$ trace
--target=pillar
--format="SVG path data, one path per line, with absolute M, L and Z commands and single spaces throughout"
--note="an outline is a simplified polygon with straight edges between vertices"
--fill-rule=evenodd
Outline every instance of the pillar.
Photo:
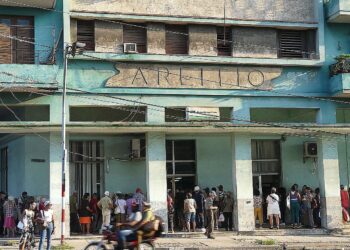
M 147 188 L 147 194 L 148 200 L 151 204 L 153 210 L 155 214 L 161 216 L 167 225 L 167 186 L 166 163 L 165 133 L 150 132 L 146 134 L 146 160 L 147 164 L 146 168 Z
M 50 135 L 50 172 L 49 198 L 53 206 L 52 207 L 54 211 L 55 221 L 55 226 L 56 228 L 54 238 L 59 238 L 61 234 L 61 204 L 62 170 L 62 159 L 61 134 L 52 132 Z M 66 188 L 65 223 L 65 236 L 70 236 L 70 228 L 69 221 L 70 223 L 69 212 L 69 167 L 66 163 Z
M 251 139 L 249 135 L 243 134 L 233 134 L 232 137 L 232 163 L 233 179 L 234 207 L 234 219 L 235 229 L 238 231 L 254 231 L 255 227 L 253 201 L 253 182 L 251 152 Z
M 165 123 L 165 108 L 153 106 L 148 106 L 147 108 L 146 119 L 147 123 L 156 124 L 160 124 Z
M 318 170 L 320 187 L 321 195 L 321 211 L 322 227 L 329 229 L 342 228 L 342 213 L 340 195 L 339 165 L 338 156 L 337 139 L 327 137 L 318 139 Z

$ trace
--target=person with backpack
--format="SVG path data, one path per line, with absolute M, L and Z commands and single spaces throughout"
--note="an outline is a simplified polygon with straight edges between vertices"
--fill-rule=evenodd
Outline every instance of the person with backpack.
M 272 187 L 271 192 L 271 194 L 267 196 L 266 201 L 268 205 L 267 208 L 267 214 L 269 221 L 270 225 L 270 229 L 273 229 L 274 221 L 274 217 L 276 221 L 276 228 L 279 229 L 279 223 L 281 215 L 280 211 L 279 202 L 279 197 L 276 193 L 276 188 L 274 187 Z

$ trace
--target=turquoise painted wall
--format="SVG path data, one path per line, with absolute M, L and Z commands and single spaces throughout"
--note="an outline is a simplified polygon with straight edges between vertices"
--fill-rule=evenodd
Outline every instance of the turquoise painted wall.
M 24 191 L 25 177 L 25 140 L 24 136 L 14 140 L 1 146 L 4 147 L 8 146 L 8 193 L 12 195 L 17 197 Z
M 313 160 L 308 158 L 304 164 L 303 159 L 303 143 L 307 141 L 316 141 L 312 138 L 292 137 L 287 137 L 286 141 L 281 143 L 282 172 L 282 186 L 288 189 L 294 184 L 297 183 L 300 188 L 304 185 L 310 186 L 314 189 L 319 186 L 318 175 L 318 171 L 317 168 L 314 174 L 313 172 Z

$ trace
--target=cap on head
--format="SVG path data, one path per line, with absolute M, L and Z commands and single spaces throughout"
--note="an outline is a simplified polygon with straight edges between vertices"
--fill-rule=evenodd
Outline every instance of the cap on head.
M 151 203 L 147 202 L 143 202 L 143 206 L 149 208 L 151 207 Z
M 49 201 L 47 201 L 44 203 L 46 205 L 44 206 L 48 206 L 53 204 Z
M 109 196 L 110 195 L 109 191 L 105 191 L 104 195 L 107 196 Z
M 199 191 L 200 189 L 200 187 L 199 186 L 195 186 L 194 189 L 194 191 Z

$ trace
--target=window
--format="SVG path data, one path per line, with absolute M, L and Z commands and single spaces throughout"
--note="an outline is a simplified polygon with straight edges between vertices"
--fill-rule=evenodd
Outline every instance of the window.
M 2 35 L 0 38 L 0 63 L 5 64 L 32 64 L 35 62 L 34 49 L 34 31 L 34 17 L 13 17 L 0 16 L 0 32 Z M 17 37 L 18 40 L 11 39 L 10 37 Z M 26 43 L 20 40 L 26 40 Z
M 77 41 L 86 44 L 84 50 L 89 51 L 94 51 L 95 49 L 95 23 L 92 19 L 92 21 L 88 20 L 89 21 L 83 20 L 77 20 Z
M 166 25 L 166 54 L 180 54 L 178 55 L 184 54 L 188 54 L 188 28 L 187 26 L 179 25 Z
M 232 29 L 229 27 L 217 27 L 217 46 L 218 56 L 232 56 Z
M 123 43 L 136 43 L 137 45 L 137 52 L 140 53 L 147 53 L 147 30 L 145 25 L 143 24 L 125 24 L 127 25 L 123 25 Z
M 146 118 L 146 107 L 138 106 L 114 106 L 106 107 L 78 106 L 71 106 L 70 109 L 70 121 L 75 122 L 145 122 Z
M 250 111 L 251 122 L 274 122 L 279 123 L 277 122 L 288 123 L 316 123 L 317 119 L 318 109 L 306 108 L 251 108 Z
M 165 108 L 165 122 L 189 122 L 186 118 L 186 108 L 184 107 L 168 107 L 170 108 Z M 233 108 L 231 107 L 219 107 L 220 116 L 220 120 L 214 121 L 210 120 L 213 122 L 232 122 L 232 114 Z M 202 122 L 206 120 L 198 120 L 198 122 Z
M 280 30 L 278 34 L 279 52 L 279 58 L 315 58 L 316 52 L 316 31 L 314 30 L 303 31 L 299 30 Z
M 280 140 L 252 140 L 252 158 L 253 170 L 253 174 L 279 174 L 281 169 L 280 150 Z
M 336 123 L 350 123 L 350 109 L 344 108 L 338 108 L 340 109 L 336 109 Z
M 8 149 L 7 147 L 1 149 L 1 167 L 0 171 L 1 185 L 1 191 L 5 192 L 6 194 L 8 191 Z
M 24 106 L 12 105 L 7 106 L 13 111 L 13 113 L 8 109 L 5 107 L 0 107 L 0 121 L 8 122 L 13 121 L 18 122 L 18 118 L 22 121 L 50 121 L 50 109 L 49 105 L 26 105 Z M 15 113 L 16 115 L 12 114 Z
M 177 175 L 184 176 L 195 176 L 196 172 L 196 149 L 194 140 L 166 140 L 166 151 L 167 169 L 167 173 L 168 177 Z

